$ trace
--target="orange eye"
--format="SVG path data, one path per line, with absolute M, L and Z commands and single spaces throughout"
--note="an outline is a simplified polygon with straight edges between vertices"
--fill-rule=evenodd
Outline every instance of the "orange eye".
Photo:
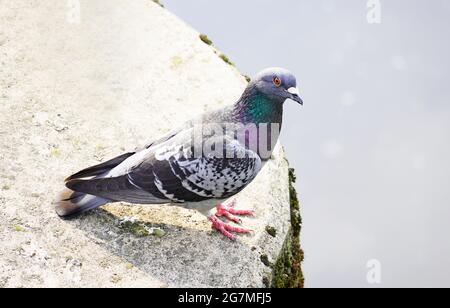
M 274 85 L 278 87 L 281 86 L 281 82 L 282 83 L 280 78 L 278 77 L 274 77 L 273 80 Z

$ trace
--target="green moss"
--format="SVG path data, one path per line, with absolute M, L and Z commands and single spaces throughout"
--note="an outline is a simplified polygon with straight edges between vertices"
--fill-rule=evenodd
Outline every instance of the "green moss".
M 289 189 L 291 212 L 291 228 L 285 241 L 280 255 L 274 265 L 272 276 L 271 286 L 275 288 L 304 288 L 304 278 L 301 266 L 304 259 L 304 253 L 300 246 L 301 219 L 300 212 L 300 206 L 294 184 L 296 180 L 294 169 L 289 169 Z
M 161 0 L 152 0 L 153 2 L 159 5 L 164 8 L 164 5 L 159 1 Z
M 206 44 L 211 46 L 212 44 L 213 46 L 213 43 L 211 39 L 205 34 L 200 34 L 200 36 L 199 36 L 202 41 Z
M 219 57 L 226 63 L 232 66 L 234 66 L 236 65 L 232 62 L 231 61 L 225 54 L 220 54 Z
M 151 235 L 158 237 L 162 237 L 166 235 L 164 234 L 166 234 L 164 230 L 157 228 L 153 228 L 155 229 L 152 229 Z
M 144 237 L 153 236 L 163 238 L 167 233 L 162 229 L 157 227 L 153 227 L 149 224 L 138 220 L 132 217 L 124 217 L 119 220 L 119 226 L 123 231 L 134 235 L 138 237 Z
M 267 255 L 266 254 L 262 254 L 260 258 L 262 263 L 266 266 L 269 267 L 273 266 L 272 265 Z
M 265 229 L 267 233 L 273 237 L 276 237 L 277 231 L 274 227 L 270 226 L 266 226 L 266 229 Z
M 210 46 L 213 46 L 213 41 L 205 34 L 200 34 L 199 37 L 204 43 Z M 225 54 L 221 53 L 220 52 L 219 56 L 224 62 L 232 66 L 236 66 L 235 65 Z M 250 82 L 251 79 L 247 76 L 243 76 L 248 80 L 246 81 Z M 217 50 L 213 49 L 216 54 L 218 53 Z
M 142 225 L 136 222 L 130 220 L 126 220 L 121 223 L 120 226 L 124 231 L 131 233 L 139 237 L 146 237 L 150 235 L 150 233 L 145 226 Z

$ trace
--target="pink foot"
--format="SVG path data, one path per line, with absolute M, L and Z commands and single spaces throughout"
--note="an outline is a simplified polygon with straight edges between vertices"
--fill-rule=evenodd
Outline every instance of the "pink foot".
M 242 223 L 241 219 L 233 215 L 254 215 L 254 210 L 239 210 L 234 208 L 236 203 L 234 199 L 233 201 L 229 203 L 229 205 L 223 203 L 216 206 L 217 211 L 215 215 L 218 217 L 224 217 L 231 221 L 238 223 Z
M 214 215 L 212 215 L 207 218 L 212 222 L 212 227 L 217 230 L 231 240 L 235 240 L 236 236 L 229 232 L 244 233 L 251 233 L 252 231 L 253 230 L 246 229 L 239 227 L 231 225 L 225 223 L 219 219 Z

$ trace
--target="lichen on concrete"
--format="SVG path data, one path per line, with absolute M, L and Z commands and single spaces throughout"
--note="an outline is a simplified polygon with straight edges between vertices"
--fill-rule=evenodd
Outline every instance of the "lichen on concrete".
M 266 232 L 273 237 L 276 237 L 277 233 L 277 231 L 275 227 L 271 226 L 266 226 Z
M 160 0 L 152 0 L 153 2 L 164 8 L 164 6 L 161 2 Z
M 226 63 L 232 66 L 236 66 L 235 65 L 229 58 L 229 57 L 222 53 L 222 54 L 219 55 L 219 59 L 220 58 Z
M 126 232 L 128 232 L 135 235 L 139 237 L 143 237 L 151 235 L 150 234 L 150 233 L 146 226 L 132 219 L 126 218 L 124 218 L 119 224 L 120 228 L 124 230 Z
M 200 34 L 199 36 L 202 41 L 206 44 L 210 46 L 214 44 L 213 43 L 211 39 L 205 34 Z
M 268 267 L 272 267 L 272 263 L 270 262 L 269 258 L 266 254 L 262 254 L 260 258 L 261 262 L 266 266 Z
M 234 67 L 235 67 L 235 63 L 232 62 L 229 58 L 229 57 L 224 54 L 219 52 L 215 49 L 214 50 L 214 51 L 219 57 L 221 59 L 226 63 Z M 199 37 L 202 42 L 209 46 L 214 46 L 214 44 L 212 40 L 210 39 L 208 35 L 204 34 L 200 34 Z M 248 83 L 251 82 L 251 77 L 247 75 L 243 74 L 242 75 Z

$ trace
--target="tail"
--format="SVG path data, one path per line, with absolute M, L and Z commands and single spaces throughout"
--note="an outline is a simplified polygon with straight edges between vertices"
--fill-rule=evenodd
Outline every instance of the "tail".
M 80 192 L 65 188 L 59 195 L 55 204 L 55 210 L 60 217 L 68 217 L 77 215 L 96 208 L 112 201 L 112 200 Z M 86 177 L 101 178 L 112 169 L 120 164 L 128 158 L 135 154 L 133 151 L 119 156 L 98 165 L 84 169 L 66 179 L 66 181 L 83 178 Z
M 55 208 L 56 212 L 60 217 L 64 217 L 68 218 L 96 208 L 105 204 L 111 202 L 111 200 L 87 194 L 73 191 L 67 188 L 60 193 L 55 204 Z

